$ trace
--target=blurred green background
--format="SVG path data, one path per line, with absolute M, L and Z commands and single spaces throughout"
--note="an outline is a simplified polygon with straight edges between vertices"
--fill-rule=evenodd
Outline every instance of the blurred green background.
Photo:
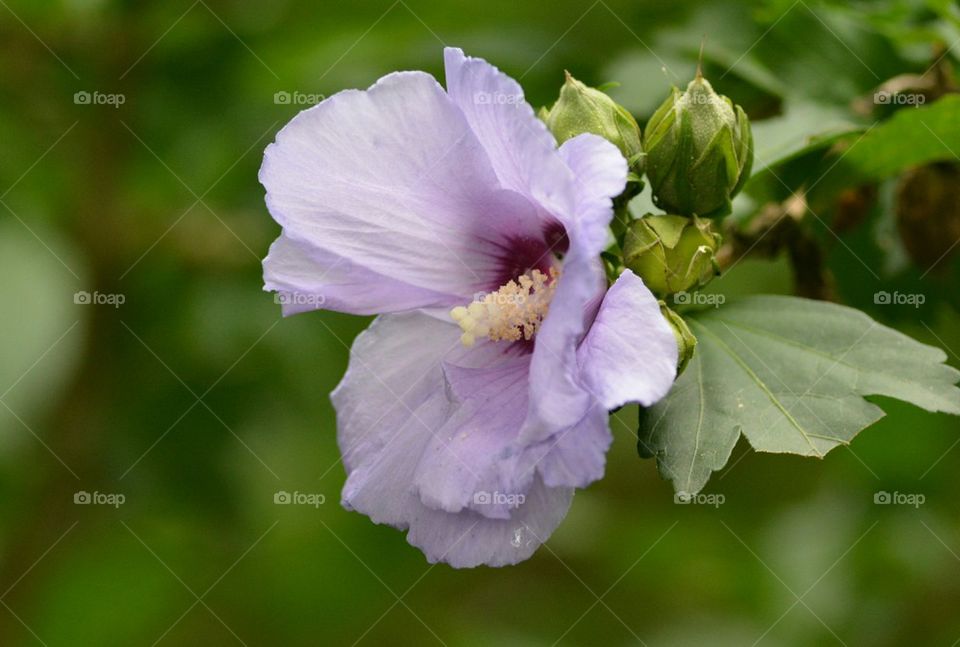
M 343 479 L 329 394 L 346 368 L 349 345 L 367 319 L 314 312 L 282 321 L 271 296 L 262 292 L 260 260 L 280 228 L 268 216 L 256 176 L 263 149 L 282 125 L 317 95 L 366 85 L 395 69 L 423 69 L 442 77 L 442 45 L 458 45 L 520 79 L 535 107 L 554 100 L 566 68 L 587 83 L 621 82 L 612 93 L 644 120 L 674 84 L 689 80 L 703 36 L 707 76 L 755 118 L 759 151 L 833 127 L 866 127 L 875 120 L 854 105 L 892 77 L 945 66 L 960 52 L 960 12 L 954 2 L 709 2 L 384 0 L 248 3 L 207 0 L 148 3 L 101 0 L 0 1 L 0 356 L 0 645 L 348 644 L 549 645 L 955 644 L 960 638 L 960 452 L 957 420 L 882 400 L 889 417 L 822 461 L 750 453 L 743 442 L 706 491 L 725 497 L 722 506 L 675 505 L 671 488 L 635 450 L 636 409 L 617 413 L 606 479 L 577 494 L 569 516 L 545 547 L 519 567 L 462 571 L 431 565 L 398 532 L 338 507 Z M 847 229 L 813 226 L 842 301 L 949 353 L 949 363 L 960 366 L 955 254 L 929 269 L 904 259 L 888 196 Z M 789 262 L 779 258 L 743 261 L 711 286 L 728 294 L 793 291 Z M 873 293 L 901 285 L 929 296 L 923 309 L 873 306 Z M 830 152 L 784 171 L 790 184 L 816 180 Z M 324 494 L 318 507 L 274 505 L 276 491 Z M 879 491 L 923 494 L 923 506 L 873 504 Z M 124 498 L 122 505 L 74 503 L 85 493 Z M 741 212 L 759 208 L 748 195 Z

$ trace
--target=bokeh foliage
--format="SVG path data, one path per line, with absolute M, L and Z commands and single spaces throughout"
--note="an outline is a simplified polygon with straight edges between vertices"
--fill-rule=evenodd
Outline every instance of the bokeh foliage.
M 607 478 L 577 496 L 569 518 L 532 560 L 514 568 L 459 572 L 429 565 L 400 535 L 337 506 L 342 479 L 329 394 L 346 367 L 349 345 L 366 320 L 319 312 L 284 320 L 261 284 L 259 260 L 279 230 L 266 213 L 256 175 L 263 147 L 300 106 L 275 103 L 275 92 L 324 94 L 367 85 L 394 69 L 423 69 L 440 76 L 444 42 L 487 58 L 521 81 L 533 105 L 550 103 L 568 69 L 586 83 L 620 82 L 612 93 L 643 121 L 668 91 L 691 77 L 703 36 L 706 75 L 754 117 L 761 172 L 771 159 L 790 158 L 750 185 L 736 208 L 742 221 L 829 173 L 808 232 L 822 246 L 838 299 L 949 353 L 951 365 L 960 365 L 955 257 L 929 271 L 908 261 L 894 221 L 900 167 L 866 178 L 837 157 L 884 114 L 854 106 L 892 76 L 923 75 L 942 52 L 942 63 L 957 62 L 960 12 L 948 1 L 823 2 L 815 0 L 665 3 L 618 0 L 533 2 L 402 1 L 141 3 L 103 0 L 8 1 L 0 9 L 0 201 L 0 353 L 0 601 L 0 643 L 61 645 L 206 644 L 428 644 L 618 644 L 642 640 L 648 644 L 831 644 L 951 644 L 960 637 L 960 502 L 958 421 L 884 399 L 888 417 L 822 462 L 735 450 L 731 466 L 714 477 L 708 491 L 725 495 L 721 508 L 675 505 L 671 488 L 635 451 L 636 409 L 617 413 Z M 744 260 L 710 286 L 725 295 L 792 292 L 791 265 L 782 257 Z M 875 197 L 845 229 L 836 195 L 869 179 Z M 274 505 L 276 490 L 324 493 L 328 501 L 318 508 Z M 880 306 L 873 302 L 877 290 L 924 293 L 924 308 Z M 75 491 L 124 493 L 121 508 L 74 505 Z M 923 493 L 923 507 L 874 506 L 876 491 Z M 124 295 L 122 306 L 74 304 L 77 291 Z M 122 93 L 121 106 L 75 104 L 76 92 Z M 890 146 L 929 146 L 914 129 Z

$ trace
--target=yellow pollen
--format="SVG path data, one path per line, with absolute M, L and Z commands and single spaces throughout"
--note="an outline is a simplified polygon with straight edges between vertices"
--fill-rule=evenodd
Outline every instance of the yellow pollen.
M 460 340 L 465 347 L 473 346 L 477 339 L 486 337 L 493 341 L 517 341 L 521 339 L 531 340 L 545 317 L 556 287 L 559 273 L 555 268 L 550 268 L 549 275 L 535 269 L 500 287 L 497 291 L 480 296 L 467 306 L 459 306 L 452 309 L 449 316 L 464 330 Z

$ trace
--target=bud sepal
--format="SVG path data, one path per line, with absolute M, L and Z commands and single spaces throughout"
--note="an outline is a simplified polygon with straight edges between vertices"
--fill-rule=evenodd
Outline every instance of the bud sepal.
M 623 250 L 624 265 L 640 277 L 650 290 L 661 297 L 678 292 L 700 288 L 720 272 L 714 255 L 722 238 L 713 231 L 710 220 L 674 215 L 648 215 L 630 223 L 625 235 Z
M 663 301 L 659 301 L 661 312 L 670 325 L 674 333 L 678 348 L 678 357 L 677 378 L 683 372 L 694 355 L 697 342 L 697 340 L 682 317 L 672 310 L 663 302 Z

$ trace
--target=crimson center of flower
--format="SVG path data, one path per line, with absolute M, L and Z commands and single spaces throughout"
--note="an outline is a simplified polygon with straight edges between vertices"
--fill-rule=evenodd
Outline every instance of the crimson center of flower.
M 488 338 L 492 341 L 515 341 L 532 339 L 543 321 L 556 288 L 560 272 L 555 268 L 550 268 L 549 275 L 534 269 L 503 285 L 497 291 L 480 296 L 467 306 L 459 306 L 452 309 L 450 315 L 462 328 L 461 343 L 467 347 L 473 346 L 478 338 Z

